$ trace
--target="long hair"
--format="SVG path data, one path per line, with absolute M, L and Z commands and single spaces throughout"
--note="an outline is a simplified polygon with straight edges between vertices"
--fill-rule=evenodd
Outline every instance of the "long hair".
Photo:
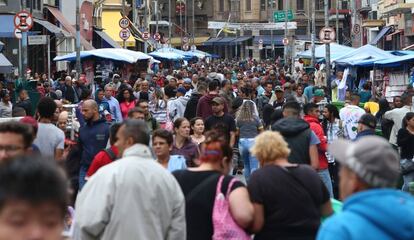
M 227 157 L 227 161 L 231 161 L 233 153 L 232 149 L 228 144 L 224 136 L 217 131 L 213 130 L 205 133 L 206 139 L 202 144 L 201 148 L 202 148 L 201 154 L 199 158 L 201 162 L 208 162 L 212 163 L 221 161 L 224 157 Z
M 164 98 L 164 93 L 160 90 L 162 89 L 156 88 L 153 93 L 153 97 L 152 102 L 153 102 L 154 110 L 157 111 L 160 109 L 158 108 L 162 108 L 161 103 L 160 105 L 160 101 L 161 99 L 164 103 L 164 108 L 166 108 L 167 104 L 166 100 Z
M 410 112 L 406 113 L 406 114 L 403 120 L 402 125 L 403 128 L 407 128 L 407 124 L 408 126 L 407 122 L 411 120 L 414 116 L 414 112 Z
M 237 112 L 236 113 L 236 121 L 243 121 L 250 122 L 254 121 L 254 102 L 250 101 L 244 101 Z
M 125 102 L 126 100 L 123 95 L 124 91 L 128 91 L 130 95 L 129 101 L 131 102 L 135 100 L 136 99 L 134 95 L 133 94 L 133 90 L 130 88 L 123 88 L 118 91 L 117 99 L 119 102 L 120 103 Z

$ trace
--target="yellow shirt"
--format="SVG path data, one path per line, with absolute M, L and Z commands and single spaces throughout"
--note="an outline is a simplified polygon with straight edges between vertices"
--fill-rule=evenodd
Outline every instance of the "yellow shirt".
M 364 109 L 368 112 L 375 116 L 376 114 L 379 110 L 379 104 L 375 102 L 366 102 L 364 105 Z

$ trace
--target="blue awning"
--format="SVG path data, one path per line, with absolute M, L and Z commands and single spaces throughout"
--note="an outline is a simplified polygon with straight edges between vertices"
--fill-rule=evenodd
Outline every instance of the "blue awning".
M 0 30 L 0 37 L 9 38 L 14 38 L 14 15 L 0 15 L 0 21 L 1 25 Z
M 4 43 L 0 41 L 0 53 L 2 51 L 4 47 Z
M 102 40 L 102 48 L 121 48 L 121 46 L 109 36 L 109 35 L 102 31 L 99 31 L 95 30 L 95 32 Z
M 214 44 L 213 45 L 223 46 L 226 45 L 235 45 L 234 39 L 235 40 L 238 38 L 234 37 L 224 37 L 218 41 Z
M 223 38 L 220 37 L 216 38 L 211 38 L 203 43 L 204 46 L 211 46 L 215 44 L 213 43 L 215 43 L 222 39 Z
M 268 35 L 262 35 L 260 36 L 255 36 L 254 39 L 254 44 L 259 44 L 260 39 L 261 40 L 263 41 L 263 45 L 271 45 L 273 41 L 274 46 L 275 45 L 283 45 L 282 41 L 284 37 L 285 36 L 277 35 L 272 35 L 274 36 Z
M 2 54 L 0 52 L 0 73 L 11 73 L 13 70 L 13 66 L 11 62 Z
M 252 37 L 253 36 L 242 36 L 238 37 L 238 38 L 233 41 L 237 43 L 238 43 L 250 40 Z
M 380 32 L 378 34 L 370 43 L 372 45 L 376 45 L 382 37 L 388 33 L 391 29 L 393 27 L 389 26 L 385 26 L 387 27 L 382 28 Z

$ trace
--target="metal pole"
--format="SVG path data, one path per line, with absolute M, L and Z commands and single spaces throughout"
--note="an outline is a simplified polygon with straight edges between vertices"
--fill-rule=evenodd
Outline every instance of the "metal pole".
M 290 0 L 286 0 L 284 1 L 285 3 L 285 22 L 284 37 L 287 38 L 288 32 L 287 26 L 288 24 L 288 4 Z M 284 48 L 284 63 L 285 65 L 288 64 L 288 45 L 285 45 Z
M 339 36 L 338 38 L 339 30 L 339 15 L 338 11 L 339 7 L 339 0 L 336 0 L 336 40 L 339 45 Z
M 122 8 L 123 16 L 127 16 L 126 13 L 126 4 L 125 0 L 122 0 Z M 126 40 L 123 40 L 123 48 L 125 49 L 127 48 L 126 44 Z
M 182 40 L 183 36 L 183 30 L 182 15 L 182 2 L 179 2 L 180 6 L 179 10 L 180 12 L 179 11 L 180 25 L 180 30 L 181 44 L 181 48 L 183 44 Z
M 23 74 L 24 76 L 22 65 L 22 41 L 23 40 L 19 39 L 19 55 L 18 53 L 19 61 L 19 78 L 23 79 Z
M 195 0 L 192 0 L 192 37 L 193 45 L 195 45 Z
M 158 19 L 159 21 L 158 16 L 158 1 L 156 0 L 154 2 L 155 5 L 154 8 L 156 20 L 156 33 L 158 33 Z
M 147 14 L 148 4 L 148 0 L 145 0 L 144 16 L 144 25 L 145 31 L 149 31 L 151 35 L 151 32 L 149 30 L 151 29 L 148 29 L 147 22 L 148 22 L 147 19 Z M 148 44 L 147 41 L 144 41 L 144 53 L 147 53 Z
M 331 96 L 331 89 L 330 78 L 331 74 L 330 67 L 330 43 L 328 43 L 324 46 L 326 46 L 326 54 L 325 58 L 326 66 L 326 80 L 328 92 L 328 96 Z M 324 0 L 325 19 L 325 27 L 329 27 L 329 0 Z
M 187 24 L 188 20 L 188 16 L 187 11 L 188 10 L 187 5 L 187 0 L 185 0 L 185 10 L 184 15 L 185 13 L 184 20 L 184 25 L 185 33 L 188 33 Z
M 26 80 L 26 76 L 27 62 L 27 50 L 28 46 L 27 41 L 27 31 L 22 31 L 21 47 L 22 55 L 22 80 Z M 22 2 L 22 9 L 25 10 L 26 8 L 26 1 L 24 0 Z
M 51 77 L 51 63 L 50 48 L 50 35 L 48 35 L 47 38 L 47 56 L 48 72 L 48 81 L 50 81 Z
M 80 52 L 80 14 L 79 1 L 81 0 L 76 0 L 76 67 L 75 65 L 76 71 L 76 78 L 78 79 L 80 75 L 81 71 L 81 67 Z
M 169 4 L 168 8 L 169 8 L 168 12 L 169 30 L 169 44 L 170 42 L 169 46 L 171 46 L 172 31 L 171 27 L 172 29 L 171 16 L 171 10 L 172 10 L 171 8 L 172 0 L 169 0 Z
M 315 3 L 314 1 L 310 1 L 312 2 L 311 4 L 312 24 L 311 42 L 311 67 L 314 67 L 316 62 L 315 55 L 315 35 L 316 31 L 315 14 Z

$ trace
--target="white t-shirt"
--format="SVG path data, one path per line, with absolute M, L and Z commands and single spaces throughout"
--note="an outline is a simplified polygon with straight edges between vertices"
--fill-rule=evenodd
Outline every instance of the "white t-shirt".
M 343 122 L 345 130 L 345 134 L 348 139 L 353 140 L 356 138 L 357 132 L 357 128 L 358 122 L 362 115 L 366 112 L 361 108 L 357 106 L 353 105 L 349 105 L 341 109 L 339 114 L 340 118 Z
M 42 156 L 49 157 L 54 157 L 55 155 L 55 149 L 64 149 L 64 144 L 65 136 L 63 131 L 54 125 L 50 123 L 38 123 L 38 130 L 37 135 L 34 141 L 34 143 L 39 149 L 42 155 Z

